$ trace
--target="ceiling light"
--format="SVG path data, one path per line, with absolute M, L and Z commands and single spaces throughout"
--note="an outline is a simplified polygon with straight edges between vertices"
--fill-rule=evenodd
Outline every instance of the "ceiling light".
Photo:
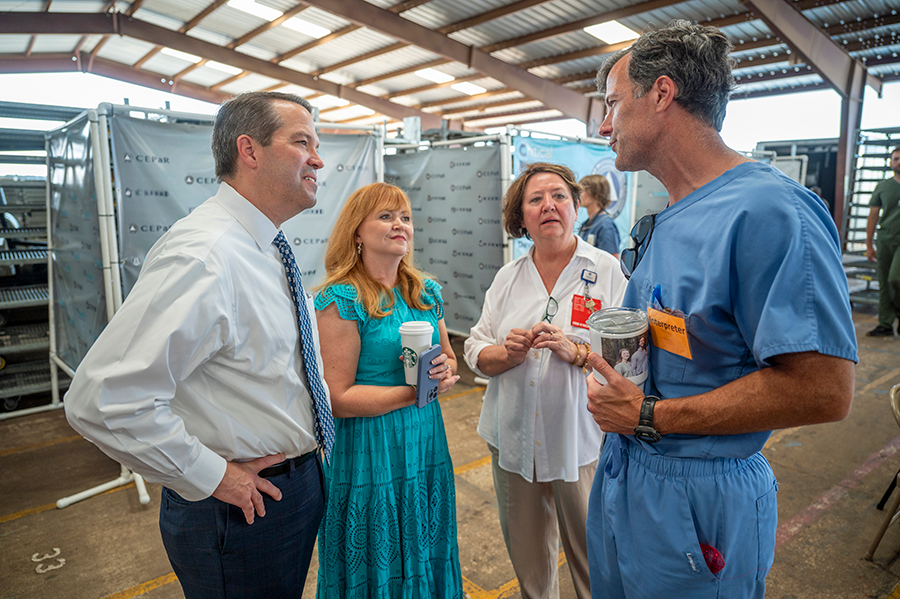
M 206 66 L 214 69 L 228 74 L 235 75 L 242 73 L 242 69 L 229 65 L 214 61 L 207 61 Z
M 228 6 L 258 17 L 267 21 L 272 21 L 281 16 L 282 12 L 258 3 L 253 0 L 229 0 Z
M 357 106 L 358 110 L 359 116 L 370 116 L 376 114 L 374 110 L 361 106 Z
M 349 101 L 330 95 L 324 95 L 308 100 L 312 105 L 321 109 L 335 107 L 340 107 L 348 105 Z
M 300 18 L 294 17 L 283 23 L 284 26 L 291 29 L 317 39 L 319 39 L 331 33 L 331 30 L 309 22 Z
M 196 63 L 200 62 L 201 58 L 195 55 L 190 54 L 169 48 L 162 48 L 161 53 L 192 63 Z
M 456 78 L 432 68 L 427 68 L 416 71 L 415 74 L 418 76 L 436 83 L 445 83 L 453 80 Z
M 640 35 L 627 27 L 613 20 L 608 22 L 595 25 L 584 28 L 584 31 L 593 36 L 608 44 L 613 44 L 630 40 L 637 39 Z
M 453 89 L 460 92 L 471 96 L 483 93 L 487 91 L 485 88 L 478 86 L 468 82 L 460 82 L 462 83 L 457 83 L 450 86 Z

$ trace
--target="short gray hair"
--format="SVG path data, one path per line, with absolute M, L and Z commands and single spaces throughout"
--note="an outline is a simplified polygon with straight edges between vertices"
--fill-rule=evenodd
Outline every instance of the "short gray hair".
M 215 163 L 215 173 L 219 180 L 236 175 L 238 156 L 236 142 L 241 135 L 248 135 L 263 146 L 269 145 L 276 130 L 283 125 L 283 121 L 272 105 L 275 99 L 299 104 L 313 115 L 313 109 L 310 103 L 298 95 L 280 92 L 248 92 L 239 95 L 223 103 L 217 112 L 212 135 L 212 151 Z
M 735 86 L 732 71 L 735 61 L 730 56 L 733 46 L 724 34 L 716 27 L 697 25 L 685 20 L 674 20 L 665 28 L 646 32 L 630 47 L 615 53 L 604 62 L 597 74 L 597 83 L 600 94 L 606 96 L 606 81 L 610 71 L 619 60 L 630 53 L 631 60 L 628 66 L 628 75 L 634 86 L 636 97 L 642 97 L 649 91 L 660 76 L 669 76 L 677 86 L 675 101 L 687 111 L 717 130 L 721 131 L 726 112 L 726 105 Z

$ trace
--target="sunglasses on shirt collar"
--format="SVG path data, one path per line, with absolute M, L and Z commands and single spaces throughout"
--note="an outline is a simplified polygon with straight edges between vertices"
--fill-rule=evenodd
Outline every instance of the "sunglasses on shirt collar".
M 634 226 L 629 234 L 634 243 L 633 247 L 623 250 L 620 255 L 620 266 L 625 277 L 629 279 L 643 257 L 649 243 L 655 224 L 656 213 L 642 217 Z

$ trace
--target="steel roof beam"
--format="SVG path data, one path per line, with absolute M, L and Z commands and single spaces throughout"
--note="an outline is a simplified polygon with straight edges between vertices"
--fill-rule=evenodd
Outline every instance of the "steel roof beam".
M 489 53 L 512 47 L 521 45 L 580 30 L 586 27 L 643 13 L 649 11 L 682 3 L 687 0 L 649 0 L 638 4 L 613 10 L 590 17 L 530 34 L 480 47 L 482 51 Z
M 56 120 L 65 122 L 70 120 L 82 112 L 82 108 L 51 105 L 46 105 L 0 101 L 0 117 L 42 120 Z
M 821 30 L 792 5 L 784 0 L 747 0 L 755 12 L 768 26 L 777 35 L 795 51 L 804 57 L 807 64 L 811 66 L 844 98 L 862 101 L 863 87 L 858 85 L 858 78 L 881 94 L 882 84 L 878 79 L 866 73 L 864 64 L 854 59 L 826 33 Z
M 160 75 L 132 69 L 129 65 L 95 58 L 91 71 L 87 70 L 89 54 L 83 52 L 73 61 L 71 55 L 57 55 L 26 59 L 20 58 L 0 58 L 0 73 L 22 73 L 88 72 L 105 77 L 172 93 L 216 104 L 230 98 L 231 94 L 219 93 L 190 83 L 181 83 L 176 91 L 168 83 L 168 79 L 164 81 Z
M 0 151 L 39 151 L 45 149 L 44 138 L 44 132 L 40 131 L 13 129 L 0 128 Z
M 88 33 L 117 34 L 161 45 L 256 73 L 268 77 L 319 91 L 360 104 L 387 116 L 400 119 L 410 116 L 419 116 L 422 120 L 422 126 L 428 128 L 441 126 L 439 117 L 374 96 L 257 58 L 133 18 L 125 18 L 120 15 L 72 13 L 35 13 L 14 12 L 6 14 L 0 22 L 0 33 L 57 33 L 80 34 Z
M 604 106 L 595 99 L 591 99 L 495 58 L 480 50 L 463 44 L 361 0 L 309 0 L 308 3 L 334 14 L 468 66 L 500 82 L 540 101 L 550 108 L 556 109 L 568 116 L 589 123 L 603 117 Z

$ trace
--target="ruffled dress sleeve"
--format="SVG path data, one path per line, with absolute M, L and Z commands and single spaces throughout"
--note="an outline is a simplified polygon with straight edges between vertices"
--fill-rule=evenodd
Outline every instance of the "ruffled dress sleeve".
M 441 292 L 442 287 L 438 282 L 432 279 L 426 279 L 424 284 L 423 299 L 430 304 L 434 304 L 432 310 L 435 314 L 437 322 L 444 318 L 443 303 Z
M 361 327 L 368 319 L 368 315 L 360 302 L 359 304 L 357 291 L 354 286 L 346 284 L 339 284 L 326 287 L 318 292 L 315 298 L 315 308 L 322 311 L 332 303 L 335 303 L 342 319 L 347 320 L 354 320 L 358 321 Z

